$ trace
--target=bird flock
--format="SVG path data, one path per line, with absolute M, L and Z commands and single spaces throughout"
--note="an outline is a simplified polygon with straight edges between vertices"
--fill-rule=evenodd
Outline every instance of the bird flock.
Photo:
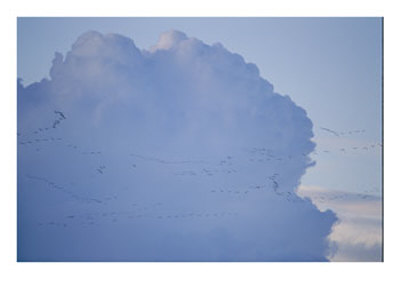
M 309 154 L 305 153 L 279 153 L 268 147 L 252 147 L 242 149 L 242 154 L 236 158 L 231 153 L 221 158 L 209 160 L 172 160 L 135 152 L 129 152 L 126 156 L 127 165 L 132 172 L 140 173 L 141 168 L 146 168 L 151 164 L 163 167 L 171 176 L 177 179 L 208 179 L 207 184 L 199 187 L 206 187 L 202 193 L 206 197 L 218 199 L 222 198 L 245 202 L 251 194 L 258 194 L 275 199 L 293 202 L 303 202 L 293 189 L 286 189 L 284 184 L 285 180 L 279 172 L 280 166 L 284 164 L 289 165 L 294 160 L 298 160 L 300 156 L 304 162 L 310 162 Z M 125 222 L 144 219 L 161 221 L 198 220 L 205 220 L 238 217 L 239 212 L 225 208 L 225 210 L 209 210 L 201 209 L 178 212 L 169 210 L 168 202 L 160 201 L 131 201 L 129 209 L 117 210 L 111 205 L 120 200 L 117 191 L 101 196 L 78 192 L 65 183 L 59 183 L 53 179 L 47 178 L 41 175 L 25 174 L 25 178 L 52 191 L 57 192 L 63 199 L 76 202 L 90 206 L 97 206 L 95 210 L 67 215 L 61 220 L 38 221 L 39 226 L 67 227 L 72 224 L 91 225 L 110 223 Z M 56 144 L 64 149 L 82 156 L 89 156 L 97 159 L 98 164 L 89 168 L 99 177 L 109 176 L 117 177 L 101 159 L 107 155 L 106 151 L 97 149 L 86 149 L 71 141 L 65 141 L 56 130 L 71 119 L 60 110 L 54 110 L 54 119 L 49 122 L 49 126 L 38 128 L 30 132 L 17 133 L 19 147 L 39 153 L 46 144 Z M 242 186 L 230 184 L 230 177 L 240 176 L 242 169 L 257 168 L 263 170 L 259 183 L 248 183 L 244 180 Z M 366 151 L 383 146 L 380 142 L 361 146 L 355 146 L 350 149 L 340 147 L 337 151 L 344 154 L 350 151 Z M 321 127 L 320 129 L 336 137 L 346 136 L 365 133 L 365 130 L 355 130 L 344 132 L 340 132 Z M 326 155 L 335 151 L 334 150 L 321 150 Z M 213 180 L 213 176 L 227 180 L 221 181 Z M 368 194 L 360 194 L 361 198 L 366 199 Z M 313 151 L 314 156 L 320 154 L 321 152 Z M 88 193 L 96 194 L 95 190 Z M 345 197 L 338 194 L 337 198 Z M 221 182 L 226 185 L 221 187 Z
M 378 142 L 373 143 L 367 143 L 352 146 L 327 149 L 324 149 L 320 151 L 313 151 L 313 154 L 317 155 L 322 153 L 323 154 L 328 154 L 339 153 L 343 154 L 352 153 L 359 154 L 359 152 L 367 152 L 375 150 L 382 148 L 382 143 Z M 320 127 L 321 130 L 335 137 L 339 138 L 344 137 L 342 138 L 354 137 L 354 136 L 366 133 L 366 129 L 361 129 L 345 131 L 338 131 L 328 128 L 324 127 Z

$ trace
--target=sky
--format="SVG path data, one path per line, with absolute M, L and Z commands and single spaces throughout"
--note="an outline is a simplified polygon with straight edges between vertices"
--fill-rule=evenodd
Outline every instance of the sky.
M 328 188 L 356 192 L 371 191 L 380 194 L 381 190 L 380 180 L 381 176 L 380 153 L 359 151 L 342 154 L 340 149 L 345 148 L 360 147 L 381 142 L 381 20 L 377 18 L 104 18 L 19 18 L 18 23 L 18 76 L 24 80 L 25 85 L 49 76 L 49 71 L 55 50 L 65 54 L 79 35 L 89 30 L 96 30 L 103 33 L 118 33 L 132 38 L 139 49 L 147 49 L 156 43 L 160 34 L 166 30 L 176 29 L 210 44 L 220 42 L 228 49 L 243 56 L 247 62 L 256 63 L 262 77 L 268 79 L 280 94 L 288 95 L 306 110 L 315 125 L 314 135 L 322 155 L 325 148 L 336 149 L 335 153 L 329 154 L 327 160 L 319 159 L 316 167 L 308 171 L 302 182 L 306 185 L 316 185 Z M 333 129 L 338 132 L 346 132 L 356 130 L 365 130 L 363 134 L 347 135 L 339 139 L 320 129 L 321 127 Z
M 99 193 L 107 180 L 97 178 L 108 170 L 104 163 L 90 162 L 92 174 L 86 174 L 84 153 L 97 153 L 114 166 L 121 166 L 126 161 L 113 159 L 122 151 L 133 147 L 133 141 L 120 143 L 130 122 L 120 105 L 127 105 L 127 112 L 138 115 L 134 125 L 153 138 L 137 133 L 136 139 L 141 142 L 127 155 L 145 163 L 142 187 L 168 182 L 169 173 L 188 180 L 182 183 L 190 194 L 202 187 L 214 194 L 221 190 L 234 190 L 249 179 L 248 187 L 238 191 L 239 195 L 250 189 L 264 189 L 271 199 L 284 192 L 276 189 L 277 184 L 285 187 L 284 193 L 294 193 L 298 189 L 308 192 L 298 204 L 273 205 L 260 202 L 261 194 L 251 198 L 255 210 L 277 210 L 285 222 L 280 228 L 280 243 L 265 227 L 262 217 L 255 218 L 253 211 L 247 212 L 242 199 L 236 198 L 233 212 L 209 203 L 215 196 L 205 197 L 204 208 L 197 207 L 201 200 L 194 196 L 187 211 L 213 209 L 212 213 L 194 213 L 222 216 L 243 213 L 237 220 L 215 225 L 187 222 L 188 232 L 203 228 L 192 241 L 182 234 L 187 246 L 195 240 L 199 247 L 209 246 L 210 235 L 223 242 L 213 255 L 193 251 L 187 260 L 227 260 L 292 261 L 333 259 L 342 260 L 380 260 L 380 235 L 349 247 L 341 234 L 351 210 L 334 201 L 327 207 L 316 201 L 310 208 L 305 198 L 340 191 L 358 205 L 360 199 L 372 198 L 379 206 L 381 189 L 380 143 L 381 139 L 381 45 L 381 20 L 377 18 L 132 18 L 101 19 L 90 18 L 18 18 L 18 77 L 23 79 L 18 99 L 34 99 L 39 105 L 18 103 L 18 126 L 23 144 L 30 140 L 30 135 L 49 122 L 48 129 L 60 131 L 61 137 L 43 135 L 40 139 L 71 139 L 65 146 L 25 149 L 19 145 L 19 228 L 20 260 L 69 260 L 55 245 L 44 244 L 46 250 L 34 248 L 28 237 L 42 239 L 66 231 L 62 237 L 68 237 L 59 246 L 76 239 L 76 230 L 66 230 L 77 226 L 59 220 L 36 221 L 48 218 L 51 212 L 63 212 L 75 209 L 64 204 L 52 209 L 51 200 L 43 200 L 42 209 L 35 210 L 23 201 L 33 190 L 40 199 L 45 192 L 37 183 L 53 187 L 55 200 L 62 196 L 80 201 L 97 198 L 82 195 L 87 191 Z M 195 165 L 218 161 L 237 165 L 244 170 L 230 181 L 236 188 L 221 188 L 225 181 L 224 172 L 236 173 L 237 169 L 214 168 L 213 181 L 220 187 L 208 188 L 208 180 L 200 184 L 192 179 L 200 174 Z M 126 245 L 126 254 L 115 257 L 110 249 L 96 256 L 88 246 L 87 253 L 74 258 L 116 260 L 186 260 L 175 251 L 183 247 L 171 242 L 169 258 L 154 254 L 150 259 L 139 252 L 131 258 L 132 246 Z M 278 160 L 278 155 L 291 159 L 300 154 L 307 154 L 307 158 L 293 160 L 282 166 L 269 165 L 270 175 L 263 175 L 264 169 L 244 165 L 249 160 L 266 160 L 270 154 Z M 88 206 L 85 217 L 72 212 L 69 219 L 88 223 L 100 215 L 126 211 L 126 200 L 113 202 L 112 211 L 101 212 Z M 312 232 L 298 236 L 308 240 L 308 249 L 298 251 L 303 242 L 296 244 L 290 234 L 293 225 L 288 220 L 305 225 L 308 216 Z M 77 174 L 65 166 L 68 162 L 78 164 L 81 184 L 93 177 L 91 184 L 80 187 L 81 195 L 55 182 L 71 181 Z M 122 241 L 129 234 L 118 224 L 114 226 L 101 225 L 94 233 L 121 233 Z M 153 184 L 151 175 L 154 162 L 159 166 L 187 164 L 189 168 L 157 170 L 159 182 Z M 331 242 L 342 242 L 342 253 L 328 254 L 332 247 L 324 245 L 324 238 L 332 227 Z M 177 208 L 182 208 L 182 199 L 168 205 L 172 213 L 166 213 L 154 203 L 158 216 L 177 216 Z M 243 251 L 243 238 L 251 232 L 254 237 L 252 254 Z M 70 126 L 59 113 L 54 113 L 54 106 L 78 118 Z M 232 236 L 250 217 L 258 221 L 237 237 Z M 108 70 L 108 57 L 119 59 L 128 64 L 127 70 L 113 65 Z M 276 252 L 260 254 L 263 245 L 276 242 Z M 175 196 L 180 186 L 173 181 L 163 192 Z M 138 223 L 147 229 L 148 236 L 154 237 L 154 224 L 147 221 Z M 95 33 L 80 36 L 90 29 L 102 33 L 117 33 L 129 39 Z M 222 250 L 228 246 L 237 249 L 238 257 L 230 257 Z M 374 211 L 373 224 L 380 234 L 379 211 Z M 125 189 L 125 197 L 133 193 L 128 182 L 124 187 L 114 186 L 119 191 Z M 266 108 L 259 100 L 270 99 L 269 115 L 262 115 Z M 249 183 L 259 177 L 269 176 L 269 183 Z M 81 159 L 65 151 L 65 147 L 80 151 Z M 145 246 L 153 246 L 136 232 L 134 236 Z M 166 237 L 176 232 L 176 226 L 166 227 Z M 286 254 L 281 248 L 289 241 L 294 243 Z M 131 99 L 146 99 L 146 104 L 132 104 Z M 171 134 L 176 135 L 174 144 L 164 138 Z M 51 79 L 26 88 L 32 83 L 43 78 Z M 105 148 L 104 141 L 112 138 L 114 143 Z M 215 151 L 199 151 L 205 144 Z M 241 116 L 240 112 L 249 112 L 253 119 Z M 212 172 L 203 165 L 200 169 L 207 175 Z M 90 116 L 90 127 L 84 124 L 85 116 Z M 30 223 L 36 223 L 38 231 L 32 232 Z M 143 210 L 150 210 L 147 205 L 135 204 Z M 119 177 L 131 177 L 118 169 Z M 179 114 L 173 110 L 174 106 L 183 108 Z M 152 87 L 154 78 L 162 84 Z M 215 118 L 210 119 L 204 112 L 211 112 Z M 227 129 L 235 130 L 235 136 L 229 135 Z M 59 164 L 63 175 L 53 168 Z M 176 145 L 180 145 L 181 155 L 177 155 Z M 230 163 L 228 157 L 237 159 L 236 163 Z M 332 226 L 338 218 L 341 226 Z M 204 102 L 204 98 L 213 99 L 212 103 Z M 275 116 L 287 116 L 284 123 L 281 119 Z M 201 128 L 206 119 L 209 127 Z M 233 104 L 221 99 L 234 99 Z M 52 259 L 42 254 L 55 254 Z M 142 197 L 152 195 L 141 191 Z M 280 108 L 278 100 L 286 104 Z M 224 116 L 223 123 L 216 116 Z M 271 145 L 271 153 L 264 149 Z M 79 124 L 80 135 L 75 135 Z M 58 163 L 61 154 L 64 162 Z M 165 98 L 167 105 L 158 98 Z M 182 103 L 183 98 L 192 100 Z

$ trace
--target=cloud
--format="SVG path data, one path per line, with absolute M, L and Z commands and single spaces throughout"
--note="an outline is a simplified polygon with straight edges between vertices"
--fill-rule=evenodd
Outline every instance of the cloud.
M 333 210 L 337 215 L 339 220 L 335 225 L 332 232 L 329 236 L 332 251 L 328 259 L 334 261 L 380 261 L 382 258 L 382 202 L 379 196 L 361 193 L 354 193 L 324 189 L 324 188 L 305 186 L 300 186 L 298 192 L 302 197 L 310 197 L 320 210 Z
M 309 200 L 300 197 L 295 193 L 301 177 L 313 163 L 307 155 L 316 147 L 312 141 L 312 123 L 305 111 L 288 97 L 276 93 L 269 82 L 260 77 L 258 68 L 219 44 L 207 45 L 180 32 L 172 31 L 162 34 L 158 43 L 149 50 L 139 50 L 131 39 L 115 34 L 86 33 L 79 37 L 65 57 L 57 52 L 50 71 L 50 79 L 25 87 L 18 81 L 18 259 L 24 261 L 326 261 L 328 243 L 326 238 L 336 220 L 335 214 L 329 210 L 322 212 Z

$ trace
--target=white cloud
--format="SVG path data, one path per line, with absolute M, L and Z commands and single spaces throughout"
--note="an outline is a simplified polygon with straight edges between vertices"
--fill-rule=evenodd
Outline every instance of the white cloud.
M 170 49 L 175 48 L 179 47 L 180 42 L 188 40 L 187 36 L 183 33 L 178 31 L 171 30 L 171 31 L 166 32 L 161 35 L 157 44 L 151 48 L 151 51 L 154 52 L 158 50 L 172 50 Z
M 382 205 L 381 198 L 375 195 L 337 191 L 314 187 L 300 186 L 298 192 L 304 197 L 310 197 L 320 210 L 333 210 L 337 215 L 339 219 L 332 232 L 329 237 L 331 242 L 332 252 L 330 259 L 334 261 L 380 261 L 382 257 Z
M 231 53 L 220 44 L 209 45 L 178 32 L 172 31 L 162 35 L 158 44 L 149 51 L 139 50 L 130 39 L 118 35 L 90 32 L 81 36 L 64 58 L 57 53 L 50 71 L 51 79 L 26 87 L 18 86 L 18 129 L 20 133 L 18 154 L 19 212 L 19 260 L 233 261 L 299 261 L 326 260 L 327 246 L 326 238 L 336 218 L 332 211 L 321 212 L 311 202 L 296 195 L 295 191 L 306 168 L 313 164 L 307 155 L 314 149 L 312 124 L 305 111 L 288 98 L 275 93 L 271 84 L 260 77 L 256 66 L 245 62 L 240 55 Z M 65 119 L 54 113 L 55 109 L 64 113 Z

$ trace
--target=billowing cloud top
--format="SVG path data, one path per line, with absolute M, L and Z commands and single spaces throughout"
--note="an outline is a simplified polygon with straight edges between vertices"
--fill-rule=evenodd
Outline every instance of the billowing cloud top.
M 86 33 L 79 37 L 65 57 L 56 52 L 49 79 L 24 87 L 18 81 L 18 212 L 19 216 L 18 243 L 18 260 L 197 261 L 302 261 L 326 259 L 326 239 L 336 218 L 331 211 L 320 212 L 311 202 L 296 195 L 300 179 L 311 162 L 308 155 L 314 148 L 312 137 L 312 124 L 305 112 L 288 97 L 275 93 L 271 84 L 261 77 L 257 66 L 245 62 L 241 56 L 230 52 L 220 44 L 209 45 L 175 30 L 161 35 L 158 43 L 149 50 L 139 50 L 131 39 L 115 34 Z

